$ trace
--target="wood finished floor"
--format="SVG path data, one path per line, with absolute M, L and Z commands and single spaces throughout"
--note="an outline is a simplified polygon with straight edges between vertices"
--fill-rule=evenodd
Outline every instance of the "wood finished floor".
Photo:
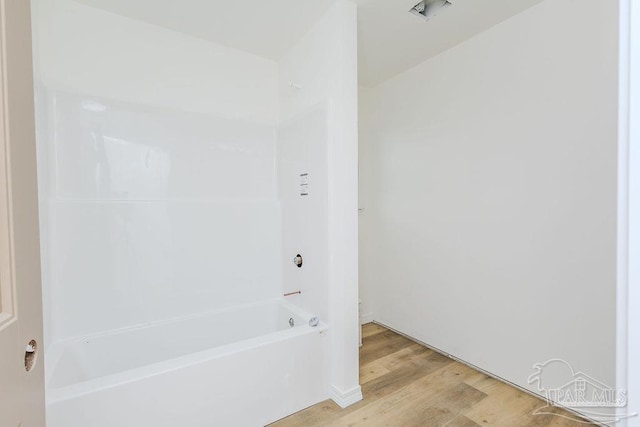
M 439 426 L 456 427 L 489 426 L 517 427 L 521 426 L 544 427 L 582 427 L 591 425 L 579 421 L 570 413 L 554 408 L 544 408 L 548 411 L 559 415 L 533 415 L 535 410 L 544 406 L 545 402 L 442 355 L 378 325 L 368 324 L 363 327 L 363 345 L 360 351 L 360 379 L 364 400 L 343 410 L 329 399 L 271 425 L 278 427 L 302 426 L 306 427 L 323 426 L 402 426 Z

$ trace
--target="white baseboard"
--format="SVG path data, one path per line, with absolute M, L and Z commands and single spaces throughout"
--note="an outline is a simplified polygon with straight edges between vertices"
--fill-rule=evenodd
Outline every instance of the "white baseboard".
M 332 385 L 330 392 L 330 398 L 343 409 L 353 404 L 358 402 L 363 399 L 361 388 L 359 385 L 345 392 L 340 390 L 336 387 Z
M 360 320 L 362 325 L 369 323 L 371 323 L 374 321 L 373 314 L 374 313 L 370 312 L 362 315 Z

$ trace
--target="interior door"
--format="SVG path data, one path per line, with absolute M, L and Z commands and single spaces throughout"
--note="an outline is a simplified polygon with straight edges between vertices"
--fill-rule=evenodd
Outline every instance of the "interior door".
M 31 27 L 30 4 L 29 0 L 0 0 L 0 427 L 41 427 L 45 426 L 44 411 L 44 384 L 42 348 L 42 318 L 36 163 L 31 40 Z

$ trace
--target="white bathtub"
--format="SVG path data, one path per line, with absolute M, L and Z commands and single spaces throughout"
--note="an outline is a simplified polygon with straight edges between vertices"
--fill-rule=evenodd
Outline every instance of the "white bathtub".
M 47 392 L 47 427 L 97 427 L 262 426 L 327 398 L 329 388 L 325 373 L 326 324 L 321 323 L 316 328 L 308 325 L 309 315 L 283 300 L 275 300 L 89 337 L 79 338 L 55 345 L 48 353 Z

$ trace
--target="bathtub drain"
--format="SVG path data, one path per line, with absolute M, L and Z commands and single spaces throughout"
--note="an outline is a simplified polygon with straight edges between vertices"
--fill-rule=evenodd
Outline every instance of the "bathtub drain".
M 295 319 L 291 318 L 290 317 L 289 322 L 290 327 L 294 327 L 294 320 Z

